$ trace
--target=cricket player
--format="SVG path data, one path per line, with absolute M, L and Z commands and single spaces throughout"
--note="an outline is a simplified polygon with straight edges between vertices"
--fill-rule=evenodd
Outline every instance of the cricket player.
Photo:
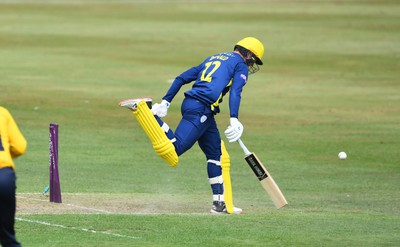
M 26 151 L 27 143 L 24 137 L 21 133 L 16 123 L 8 110 L 0 106 L 0 242 L 3 247 L 13 247 L 20 246 L 15 237 L 14 220 L 16 208 L 16 182 L 15 169 L 13 159 L 21 155 Z
M 230 124 L 224 133 L 230 142 L 235 142 L 240 138 L 243 132 L 243 126 L 239 120 L 239 111 L 242 90 L 248 79 L 248 75 L 257 72 L 263 63 L 261 60 L 264 53 L 264 46 L 259 40 L 253 37 L 246 37 L 236 43 L 233 51 L 216 54 L 208 57 L 200 64 L 187 70 L 175 78 L 171 86 L 163 98 L 161 103 L 157 103 L 152 106 L 150 114 L 151 98 L 130 99 L 120 102 L 119 106 L 131 109 L 152 142 L 155 150 L 169 165 L 174 166 L 178 163 L 178 157 L 192 147 L 197 142 L 207 158 L 207 169 L 209 181 L 213 194 L 213 201 L 211 213 L 226 213 L 226 207 L 224 197 L 224 180 L 222 174 L 223 167 L 230 166 L 229 157 L 221 139 L 214 116 L 220 112 L 219 105 L 222 101 L 225 94 L 229 93 Z M 174 133 L 161 119 L 165 117 L 172 101 L 183 85 L 194 82 L 191 89 L 184 93 L 185 97 L 181 106 L 182 118 Z M 234 208 L 234 213 L 242 213 L 241 208 Z

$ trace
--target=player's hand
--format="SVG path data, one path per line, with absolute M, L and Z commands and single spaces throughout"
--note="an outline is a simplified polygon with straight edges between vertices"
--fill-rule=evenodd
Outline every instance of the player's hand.
M 161 100 L 163 101 L 161 103 L 157 103 L 153 105 L 151 110 L 154 115 L 156 115 L 161 118 L 165 117 L 167 114 L 168 109 L 171 103 L 165 100 Z
M 243 132 L 244 128 L 237 118 L 230 118 L 230 124 L 226 130 L 224 132 L 229 142 L 234 142 L 238 140 L 241 136 Z

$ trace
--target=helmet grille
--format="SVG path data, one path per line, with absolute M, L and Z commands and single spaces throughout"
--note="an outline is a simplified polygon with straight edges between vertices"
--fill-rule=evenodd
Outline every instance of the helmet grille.
M 251 54 L 251 58 L 250 59 L 246 59 L 246 63 L 248 66 L 248 68 L 249 74 L 253 74 L 257 72 L 260 69 L 257 62 L 258 59 L 257 58 L 252 52 L 245 48 L 239 45 L 234 46 L 234 50 L 236 50 L 244 57 L 248 57 L 246 56 L 250 53 Z

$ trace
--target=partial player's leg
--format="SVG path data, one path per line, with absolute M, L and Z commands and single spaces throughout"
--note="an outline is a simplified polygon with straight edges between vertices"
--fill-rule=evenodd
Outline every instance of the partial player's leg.
M 168 124 L 166 123 L 160 118 L 156 115 L 154 115 L 155 118 L 159 125 L 163 130 L 168 139 L 173 143 L 176 141 L 175 135 L 171 129 L 170 128 Z
M 119 103 L 119 106 L 128 108 L 132 110 L 133 114 L 136 118 L 149 138 L 153 145 L 153 147 L 158 155 L 161 157 L 172 167 L 177 165 L 179 160 L 177 153 L 175 152 L 175 148 L 171 140 L 167 136 L 160 124 L 163 123 L 158 117 L 158 121 L 150 110 L 151 102 L 151 98 L 140 98 L 138 99 L 132 99 L 123 101 Z
M 210 213 L 233 213 L 238 214 L 243 211 L 239 208 L 234 208 L 232 201 L 232 192 L 230 180 L 230 167 L 229 156 L 225 148 L 221 146 L 221 140 L 214 118 L 209 127 L 198 141 L 200 147 L 206 155 L 207 161 L 207 168 L 209 181 L 213 194 L 213 205 Z M 227 184 L 224 184 L 226 180 Z M 229 206 L 229 209 L 226 207 Z
M 181 108 L 182 118 L 177 127 L 174 134 L 176 141 L 174 143 L 175 149 L 178 155 L 179 156 L 191 148 L 199 139 L 208 128 L 210 124 L 213 119 L 213 114 L 206 105 L 194 99 L 189 98 L 185 98 L 182 104 Z
M 208 127 L 209 123 L 207 120 L 206 114 L 212 116 L 211 111 L 203 104 L 193 99 L 187 98 L 182 102 L 182 113 L 183 117 L 174 133 L 170 130 L 169 126 L 158 117 L 152 114 L 149 109 L 151 106 L 151 98 L 128 99 L 119 103 L 120 107 L 125 107 L 131 110 L 152 142 L 154 148 L 159 155 L 165 159 L 170 166 L 175 166 L 174 162 L 178 160 L 174 155 L 179 156 L 192 147 L 197 140 Z M 161 137 L 155 134 L 159 133 L 160 127 L 165 133 Z M 174 153 L 170 153 L 172 149 L 168 143 L 173 143 L 174 149 Z M 148 103 L 148 107 L 142 107 L 141 105 L 145 106 L 144 102 Z M 163 157 L 165 152 L 168 157 Z
M 15 192 L 16 188 L 16 181 L 15 174 L 11 167 L 1 168 L 0 171 L 0 244 L 3 246 L 20 246 L 15 237 L 14 222 L 15 218 L 16 204 Z
M 218 132 L 215 128 L 211 127 L 202 135 L 198 142 L 200 147 L 206 156 L 207 160 L 207 168 L 208 178 L 211 188 L 213 195 L 213 204 L 210 213 L 222 213 L 226 210 L 224 196 L 224 189 L 222 173 L 220 158 L 221 156 L 221 140 Z M 215 126 L 215 119 L 213 124 Z

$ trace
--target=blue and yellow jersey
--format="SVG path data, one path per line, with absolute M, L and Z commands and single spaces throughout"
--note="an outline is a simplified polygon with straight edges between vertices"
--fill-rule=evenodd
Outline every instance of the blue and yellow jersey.
M 21 155 L 26 151 L 27 143 L 24 137 L 20 131 L 15 121 L 11 115 L 8 110 L 0 106 L 0 168 L 11 167 L 15 170 L 14 164 L 12 159 L 17 157 Z
M 242 88 L 246 84 L 248 76 L 248 67 L 241 55 L 234 52 L 227 52 L 214 55 L 208 57 L 199 65 L 189 69 L 177 77 L 175 79 L 172 85 L 163 99 L 171 102 L 182 86 L 183 85 L 194 81 L 192 88 L 188 91 L 184 92 L 186 96 L 194 98 L 210 106 L 210 107 L 215 113 L 219 112 L 218 104 L 222 101 L 223 96 L 230 90 L 229 99 L 230 117 L 238 117 Z

